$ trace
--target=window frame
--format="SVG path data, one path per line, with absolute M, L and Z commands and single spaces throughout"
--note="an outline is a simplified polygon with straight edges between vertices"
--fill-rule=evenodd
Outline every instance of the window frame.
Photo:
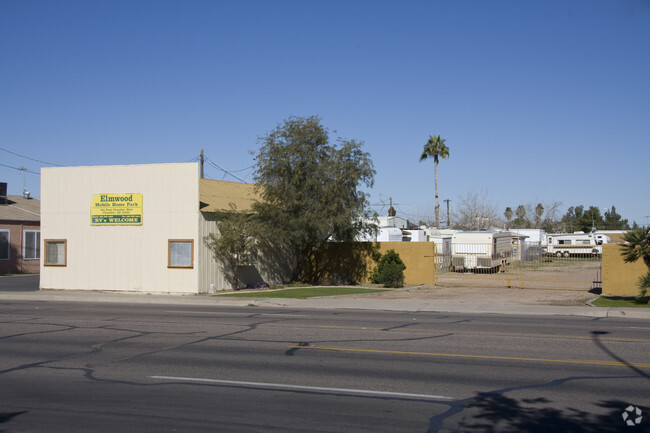
M 43 242 L 45 252 L 45 256 L 43 260 L 43 266 L 62 267 L 67 267 L 67 239 L 45 239 Z M 48 263 L 48 257 L 47 248 L 49 243 L 63 243 L 64 246 L 63 263 Z
M 0 233 L 2 232 L 6 232 L 7 234 L 7 243 L 6 258 L 2 258 L 2 256 L 0 256 L 0 261 L 6 261 L 11 260 L 11 230 L 7 229 L 0 229 Z
M 40 239 L 40 230 L 28 230 L 23 230 L 23 260 L 40 260 L 41 256 Z M 37 253 L 35 257 L 27 257 L 27 233 L 35 233 L 36 235 L 34 241 L 34 245 L 31 245 Z
M 170 269 L 194 269 L 194 239 L 168 239 L 168 260 L 167 267 Z M 172 259 L 172 243 L 190 243 L 190 264 L 186 266 L 184 265 L 174 265 L 171 263 Z

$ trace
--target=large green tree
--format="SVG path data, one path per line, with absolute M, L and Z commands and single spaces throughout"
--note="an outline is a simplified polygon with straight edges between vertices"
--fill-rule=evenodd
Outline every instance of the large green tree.
M 427 142 L 424 146 L 422 153 L 419 160 L 421 162 L 429 158 L 433 158 L 434 162 L 434 172 L 435 194 L 435 222 L 436 228 L 439 228 L 439 207 L 438 184 L 438 174 L 437 170 L 440 157 L 444 160 L 449 157 L 449 149 L 445 144 L 446 140 L 441 138 L 439 134 L 435 136 L 430 136 Z
M 293 279 L 298 280 L 309 256 L 328 240 L 347 241 L 353 240 L 360 233 L 374 229 L 374 224 L 367 222 L 370 216 L 367 194 L 359 188 L 373 186 L 375 171 L 370 155 L 362 149 L 362 143 L 354 140 L 337 139 L 336 145 L 330 142 L 328 129 L 322 126 L 319 116 L 306 117 L 291 117 L 260 139 L 261 146 L 256 158 L 255 181 L 262 200 L 253 205 L 253 210 L 264 227 L 263 234 L 268 242 L 289 253 Z
M 582 231 L 588 234 L 593 228 L 600 229 L 604 228 L 604 221 L 599 208 L 595 206 L 590 206 L 586 211 L 583 205 L 572 207 L 570 207 L 562 219 L 567 231 L 573 232 L 578 231 Z

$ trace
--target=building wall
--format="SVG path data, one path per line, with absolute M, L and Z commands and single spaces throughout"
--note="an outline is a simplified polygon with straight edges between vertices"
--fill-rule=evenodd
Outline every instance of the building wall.
M 639 279 L 649 271 L 642 260 L 632 263 L 625 263 L 621 255 L 619 246 L 615 244 L 603 244 L 602 267 L 602 292 L 604 295 L 619 296 L 637 296 L 639 292 L 639 288 L 637 284 Z
M 9 231 L 10 248 L 8 260 L 0 260 L 0 274 L 17 273 L 38 273 L 40 265 L 39 259 L 24 259 L 24 232 L 29 230 L 40 231 L 40 224 L 37 222 L 26 222 L 0 221 L 0 230 L 4 231 L 7 230 Z
M 43 168 L 41 174 L 41 269 L 40 288 L 45 289 L 97 290 L 155 293 L 197 293 L 199 289 L 199 197 L 199 167 L 197 163 L 114 166 Z M 118 194 L 139 192 L 143 197 L 142 226 L 92 226 L 90 222 L 90 208 L 93 195 L 104 193 Z M 193 268 L 168 268 L 168 242 L 171 238 L 193 240 Z M 67 265 L 62 267 L 45 265 L 44 239 L 65 239 L 67 243 Z
M 227 280 L 223 271 L 223 266 L 219 261 L 214 258 L 212 250 L 207 245 L 204 238 L 211 233 L 217 233 L 218 231 L 216 222 L 212 214 L 200 214 L 199 231 L 200 238 L 199 259 L 200 266 L 199 271 L 199 292 L 206 293 L 210 291 L 212 285 L 215 291 L 232 290 L 231 284 Z
M 199 286 L 201 292 L 209 292 L 212 285 L 215 291 L 241 289 L 263 283 L 270 284 L 282 284 L 288 282 L 291 276 L 291 268 L 287 262 L 286 255 L 282 254 L 281 248 L 277 246 L 256 250 L 251 261 L 250 265 L 237 267 L 238 288 L 234 288 L 234 282 L 228 279 L 223 264 L 214 258 L 212 249 L 207 246 L 205 239 L 210 233 L 219 234 L 218 228 L 213 213 L 208 212 L 201 215 L 200 230 L 201 247 L 199 252 L 200 268 L 200 279 Z
M 391 249 L 398 253 L 406 266 L 405 275 L 405 284 L 408 285 L 435 285 L 435 244 L 431 242 L 418 242 L 414 243 L 394 242 L 380 244 L 380 252 L 383 253 L 388 250 Z

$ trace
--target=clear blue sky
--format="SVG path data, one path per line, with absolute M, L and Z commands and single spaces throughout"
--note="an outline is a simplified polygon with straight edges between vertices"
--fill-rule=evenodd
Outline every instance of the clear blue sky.
M 439 164 L 440 199 L 451 199 L 452 208 L 470 192 L 487 196 L 501 214 L 510 205 L 562 202 L 562 213 L 570 206 L 615 207 L 624 218 L 645 225 L 650 214 L 650 0 L 576 0 L 320 1 L 0 0 L 0 149 L 0 181 L 9 182 L 9 194 L 21 194 L 24 180 L 33 195 L 40 198 L 40 161 L 68 166 L 196 161 L 201 148 L 215 164 L 249 182 L 258 139 L 289 116 L 319 115 L 324 125 L 339 136 L 364 141 L 377 170 L 371 201 L 375 204 L 392 196 L 399 214 L 413 220 L 433 216 L 433 162 L 417 162 L 430 133 L 446 138 L 451 158 Z M 236 180 L 210 164 L 205 171 L 210 178 Z

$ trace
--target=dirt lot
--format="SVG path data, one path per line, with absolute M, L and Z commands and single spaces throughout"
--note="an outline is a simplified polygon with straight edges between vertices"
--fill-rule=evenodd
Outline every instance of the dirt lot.
M 586 301 L 593 299 L 598 296 L 585 290 L 537 289 L 530 289 L 487 287 L 453 287 L 415 286 L 378 293 L 362 295 L 366 298 L 399 299 L 421 299 L 425 300 L 446 299 L 454 299 L 460 302 L 487 304 L 514 305 L 542 305 L 565 306 L 575 306 L 584 305 Z
M 590 292 L 596 281 L 600 279 L 600 262 L 591 258 L 583 259 L 563 259 L 541 260 L 536 263 L 527 263 L 523 266 L 511 267 L 502 272 L 484 274 L 469 272 L 436 271 L 437 286 L 415 286 L 362 296 L 389 299 L 453 300 L 463 303 L 496 304 L 503 305 L 537 305 L 570 306 L 585 305 L 586 301 L 596 298 L 596 294 Z

